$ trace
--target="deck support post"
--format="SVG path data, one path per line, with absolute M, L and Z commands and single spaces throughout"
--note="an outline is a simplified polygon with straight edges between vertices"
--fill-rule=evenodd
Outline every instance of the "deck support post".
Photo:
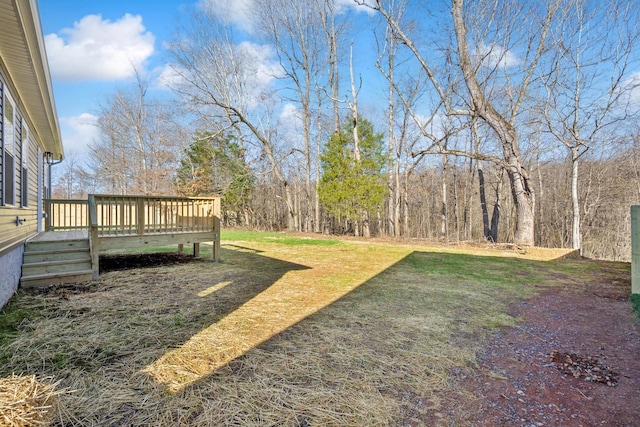
M 136 211 L 137 213 L 137 236 L 144 236 L 145 224 L 145 199 L 141 197 L 137 199 Z
M 89 236 L 92 271 L 92 280 L 98 280 L 99 276 L 99 245 L 97 213 L 96 204 L 94 196 L 92 194 L 88 196 L 88 210 Z
M 213 202 L 213 212 L 212 212 L 214 224 L 214 229 L 215 237 L 213 242 L 212 251 L 212 257 L 214 262 L 219 262 L 220 258 L 220 241 L 221 237 L 220 233 L 221 229 L 220 217 L 221 213 L 221 200 L 218 196 Z

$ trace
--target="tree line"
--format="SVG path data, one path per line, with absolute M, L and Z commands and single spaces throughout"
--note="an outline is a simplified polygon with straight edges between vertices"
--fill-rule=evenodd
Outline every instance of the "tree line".
M 222 195 L 225 224 L 271 229 L 431 239 L 453 242 L 470 240 L 574 248 L 587 256 L 630 259 L 629 207 L 640 200 L 638 114 L 640 103 L 640 58 L 638 51 L 640 8 L 636 1 L 550 0 L 526 3 L 516 0 L 421 2 L 409 0 L 358 1 L 360 13 L 332 0 L 254 0 L 255 28 L 245 34 L 209 10 L 196 10 L 179 29 L 168 50 L 177 77 L 172 100 L 151 99 L 141 77 L 135 86 L 117 93 L 105 102 L 100 115 L 101 140 L 92 142 L 89 161 L 81 165 L 73 158 L 62 167 L 57 192 L 68 198 L 94 191 L 114 193 Z M 361 55 L 363 38 L 374 54 Z

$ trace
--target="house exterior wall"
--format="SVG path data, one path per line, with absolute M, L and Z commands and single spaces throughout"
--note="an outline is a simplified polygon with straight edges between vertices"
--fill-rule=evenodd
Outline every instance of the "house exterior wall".
M 19 285 L 25 241 L 42 230 L 42 198 L 46 197 L 47 187 L 45 169 L 50 168 L 43 158 L 53 161 L 62 160 L 64 156 L 46 56 L 44 42 L 36 0 L 0 0 L 0 203 L 0 308 L 10 299 Z
M 5 106 L 9 98 L 14 104 L 11 109 L 0 108 L 0 121 L 3 125 L 0 129 L 0 165 L 4 164 L 8 155 L 6 151 L 7 135 L 12 135 L 12 151 L 14 164 L 12 176 L 5 176 L 5 168 L 0 167 L 0 186 L 4 191 L 7 180 L 12 180 L 13 194 L 12 199 L 7 199 L 4 193 L 0 192 L 0 271 L 0 308 L 6 303 L 17 289 L 20 279 L 24 241 L 36 234 L 38 229 L 38 222 L 42 215 L 39 213 L 41 204 L 38 198 L 38 180 L 43 178 L 38 167 L 40 162 L 38 158 L 40 151 L 37 144 L 30 132 L 29 127 L 24 117 L 18 100 L 14 97 L 7 97 L 10 92 L 9 85 L 5 83 L 8 79 L 0 73 L 0 106 Z M 6 111 L 12 111 L 13 129 L 8 132 L 7 125 L 10 121 L 5 120 Z
M 24 248 L 23 244 L 18 246 L 0 256 L 0 265 L 2 265 L 2 273 L 0 276 L 0 308 L 4 306 L 11 298 L 17 289 L 21 275 L 21 271 Z

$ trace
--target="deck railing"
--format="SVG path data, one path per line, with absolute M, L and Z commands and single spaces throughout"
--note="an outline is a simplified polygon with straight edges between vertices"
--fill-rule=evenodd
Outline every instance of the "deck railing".
M 88 204 L 87 200 L 57 199 L 44 199 L 44 212 L 46 213 L 45 222 L 45 231 L 62 231 L 88 229 L 89 222 L 88 215 Z
M 218 198 L 190 198 L 182 197 L 89 195 L 89 228 L 95 227 L 99 237 L 132 236 L 141 236 L 157 234 L 187 233 L 216 232 L 215 220 L 217 212 L 216 202 L 220 203 Z
M 45 231 L 60 231 L 86 229 L 90 229 L 90 207 L 95 213 L 91 221 L 97 228 L 100 237 L 179 233 L 215 231 L 215 202 L 218 198 L 199 198 L 152 196 L 135 196 L 89 195 L 89 200 L 55 199 L 45 199 L 44 210 L 46 214 Z

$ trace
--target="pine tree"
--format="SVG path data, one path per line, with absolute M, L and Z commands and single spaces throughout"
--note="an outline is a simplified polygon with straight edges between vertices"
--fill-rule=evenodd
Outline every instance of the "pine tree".
M 358 121 L 359 143 L 358 149 L 360 160 L 356 161 L 354 142 L 351 125 L 345 125 L 340 132 L 332 135 L 321 155 L 322 176 L 319 185 L 318 192 L 320 200 L 326 212 L 338 218 L 344 218 L 352 222 L 357 222 L 367 213 L 374 212 L 382 207 L 387 188 L 384 181 L 383 170 L 385 163 L 383 135 L 375 133 L 372 124 L 364 118 Z

